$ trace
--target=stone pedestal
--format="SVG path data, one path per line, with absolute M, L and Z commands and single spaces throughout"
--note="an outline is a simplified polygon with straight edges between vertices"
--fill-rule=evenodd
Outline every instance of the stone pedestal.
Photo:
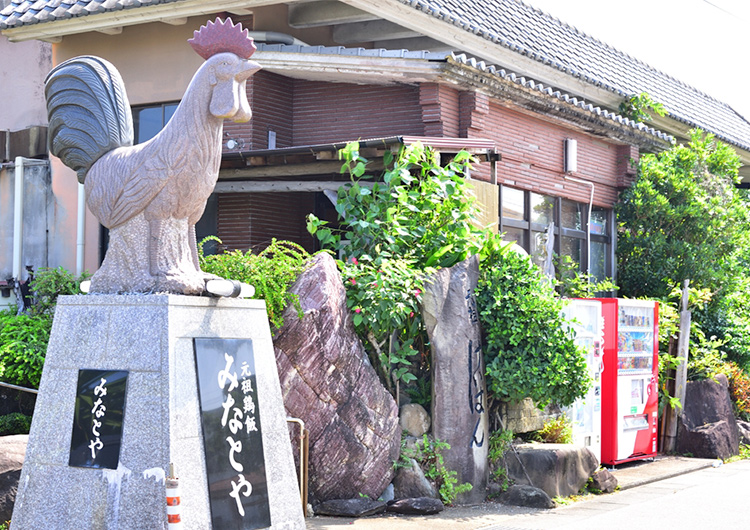
M 163 295 L 84 295 L 59 298 L 12 521 L 12 529 L 40 528 L 66 530 L 73 528 L 104 529 L 167 529 L 165 478 L 169 462 L 175 463 L 181 489 L 181 517 L 184 530 L 212 528 L 193 341 L 196 337 L 251 339 L 255 356 L 258 402 L 265 456 L 271 528 L 301 529 L 305 527 L 265 306 L 262 301 Z M 116 470 L 68 466 L 79 369 L 128 370 L 128 377 L 119 461 Z

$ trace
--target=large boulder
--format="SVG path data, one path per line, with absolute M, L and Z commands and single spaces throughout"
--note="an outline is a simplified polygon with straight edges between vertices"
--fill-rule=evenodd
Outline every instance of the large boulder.
M 12 435 L 0 437 L 0 523 L 10 520 L 12 515 L 19 480 L 25 455 L 28 439 L 28 435 Z
M 456 496 L 456 504 L 476 504 L 485 501 L 488 476 L 487 460 L 489 441 L 487 405 L 481 337 L 476 301 L 474 293 L 478 280 L 478 258 L 474 256 L 465 261 L 439 271 L 427 279 L 422 299 L 425 327 L 430 340 L 432 359 L 432 433 L 434 438 L 449 444 L 450 448 L 443 453 L 446 468 L 456 472 L 458 484 L 471 483 L 471 491 Z
M 599 462 L 594 454 L 589 448 L 577 446 L 570 444 L 547 444 L 531 443 L 516 445 L 516 451 L 507 452 L 505 457 L 509 476 L 515 484 L 533 486 L 544 491 L 552 498 L 559 496 L 564 497 L 576 494 L 586 485 L 588 479 L 599 466 Z
M 720 373 L 714 380 L 689 381 L 686 386 L 686 395 L 683 410 L 679 417 L 676 447 L 676 452 L 702 458 L 718 458 L 725 459 L 739 453 L 739 432 L 728 388 L 727 377 Z
M 353 498 L 361 494 L 376 499 L 390 483 L 394 473 L 393 464 L 399 454 L 400 440 L 398 409 L 394 399 L 381 383 L 354 331 L 346 301 L 345 290 L 334 260 L 327 254 L 319 254 L 290 290 L 299 297 L 304 316 L 301 320 L 292 306 L 284 312 L 284 324 L 273 339 L 284 404 L 289 416 L 302 419 L 309 432 L 309 491 L 312 501 Z

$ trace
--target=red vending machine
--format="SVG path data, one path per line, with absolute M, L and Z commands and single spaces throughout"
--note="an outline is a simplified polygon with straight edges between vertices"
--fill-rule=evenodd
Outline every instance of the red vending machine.
M 653 301 L 618 299 L 601 299 L 604 324 L 604 343 L 602 383 L 602 400 L 601 463 L 612 465 L 640 459 L 655 457 L 657 452 L 658 394 L 658 303 Z

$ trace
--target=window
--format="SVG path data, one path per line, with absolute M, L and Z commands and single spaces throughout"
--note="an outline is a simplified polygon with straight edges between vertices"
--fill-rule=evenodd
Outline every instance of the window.
M 596 206 L 592 208 L 590 220 L 588 218 L 588 204 L 502 186 L 501 191 L 501 211 L 500 228 L 508 241 L 514 241 L 528 252 L 536 264 L 543 267 L 548 257 L 548 233 L 553 223 L 554 240 L 552 246 L 553 253 L 559 256 L 567 256 L 576 264 L 581 272 L 589 272 L 596 281 L 614 277 L 612 253 L 612 240 L 611 227 L 613 211 Z M 587 245 L 587 225 L 590 221 L 590 245 Z
M 133 143 L 137 144 L 144 142 L 152 138 L 161 131 L 171 118 L 179 103 L 165 103 L 132 108 L 135 138 Z

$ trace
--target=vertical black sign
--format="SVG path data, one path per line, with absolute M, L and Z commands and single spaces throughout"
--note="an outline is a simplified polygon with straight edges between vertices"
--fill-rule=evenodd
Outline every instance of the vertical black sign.
M 118 465 L 122 435 L 128 372 L 120 371 L 83 369 L 79 371 L 69 462 L 69 466 L 116 469 Z
M 233 530 L 252 530 L 271 526 L 264 455 L 261 432 L 261 420 L 258 407 L 257 384 L 252 341 L 248 339 L 230 339 L 196 338 L 194 344 L 197 372 L 212 524 L 214 528 Z

